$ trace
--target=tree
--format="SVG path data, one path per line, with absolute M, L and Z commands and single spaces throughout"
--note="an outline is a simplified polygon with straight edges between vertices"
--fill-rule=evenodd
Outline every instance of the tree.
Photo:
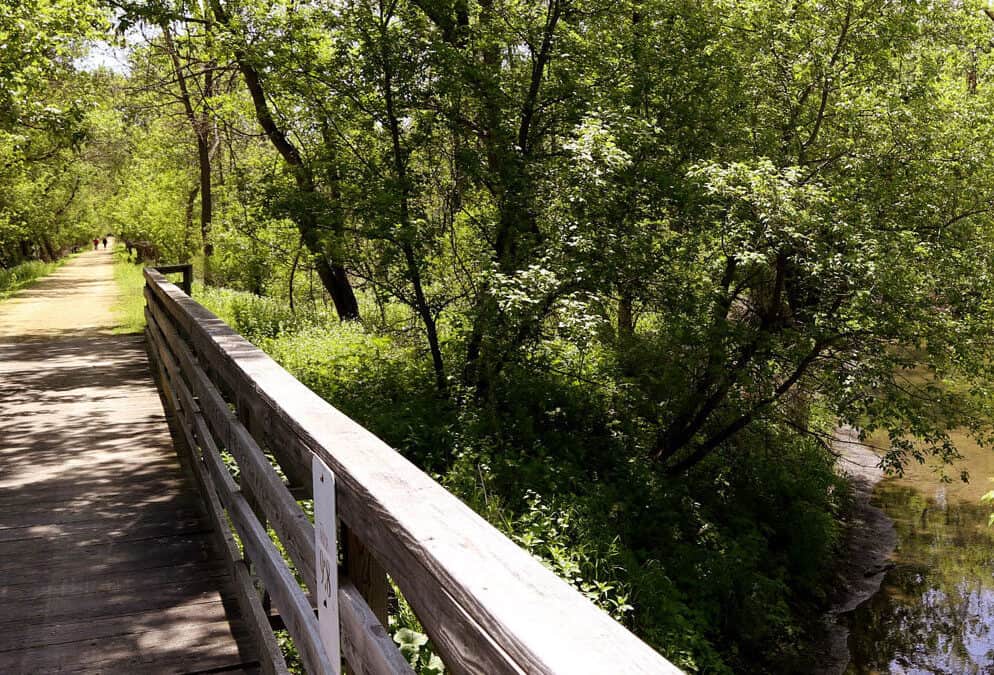
M 216 62 L 208 55 L 206 62 L 194 64 L 191 59 L 184 65 L 168 20 L 162 19 L 159 26 L 162 32 L 162 46 L 169 58 L 179 98 L 196 140 L 199 175 L 199 183 L 195 191 L 191 191 L 190 203 L 198 192 L 201 206 L 200 215 L 200 224 L 205 283 L 211 283 L 211 259 L 213 248 L 210 235 L 213 218 L 213 195 L 212 162 L 220 141 L 216 126 L 209 109 L 209 101 L 216 94 L 220 76 Z M 201 102 L 195 106 L 191 83 L 195 84 Z M 209 21 L 205 20 L 205 36 L 209 36 L 211 29 Z M 201 16 L 208 16 L 207 8 L 200 8 Z
M 95 34 L 102 25 L 102 17 L 92 2 L 66 0 L 37 0 L 0 7 L 0 143 L 5 159 L 0 171 L 0 265 L 10 266 L 26 259 L 59 257 L 63 246 L 79 238 L 79 228 L 70 226 L 72 210 L 79 196 L 84 174 L 75 163 L 88 135 L 86 91 L 91 87 L 86 77 L 77 73 L 72 64 L 78 40 Z
M 259 125 L 287 165 L 295 181 L 303 203 L 292 215 L 300 230 L 301 238 L 315 257 L 318 272 L 326 289 L 332 297 L 340 317 L 344 320 L 359 319 L 359 306 L 345 267 L 342 224 L 332 208 L 327 225 L 318 219 L 319 204 L 322 200 L 313 171 L 298 148 L 294 145 L 274 117 L 267 100 L 263 81 L 245 35 L 233 32 L 235 22 L 220 0 L 211 0 L 211 9 L 217 22 L 230 31 L 228 38 L 234 41 L 233 58 L 242 74 L 253 103 Z M 321 229 L 329 229 L 329 234 L 324 236 Z M 250 25 L 249 21 L 241 25 Z

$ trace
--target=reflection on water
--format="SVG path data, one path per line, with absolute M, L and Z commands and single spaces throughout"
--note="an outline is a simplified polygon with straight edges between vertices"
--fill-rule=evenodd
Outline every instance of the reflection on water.
M 895 567 L 888 572 L 880 592 L 846 617 L 850 629 L 849 646 L 853 658 L 846 673 L 994 673 L 994 532 L 987 524 L 991 509 L 979 503 L 979 497 L 990 485 L 985 474 L 974 471 L 973 485 L 943 484 L 926 471 L 903 479 L 886 479 L 876 488 L 875 501 L 894 520 L 899 542 L 894 559 Z M 977 470 L 987 471 L 991 452 L 972 448 Z

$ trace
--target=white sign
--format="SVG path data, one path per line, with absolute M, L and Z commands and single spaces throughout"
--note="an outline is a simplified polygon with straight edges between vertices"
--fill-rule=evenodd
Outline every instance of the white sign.
M 335 504 L 335 481 L 333 473 L 317 455 L 313 455 L 312 465 L 315 527 L 315 545 L 317 586 L 314 590 L 318 608 L 319 633 L 336 675 L 341 674 L 341 658 L 338 592 L 337 526 Z

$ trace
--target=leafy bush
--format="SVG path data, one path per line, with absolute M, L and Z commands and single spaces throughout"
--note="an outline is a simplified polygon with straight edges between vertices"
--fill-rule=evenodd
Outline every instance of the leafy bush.
M 510 534 L 514 540 L 540 560 L 560 577 L 568 582 L 595 604 L 606 611 L 619 622 L 626 622 L 634 607 L 629 604 L 631 589 L 625 578 L 626 574 L 621 562 L 621 553 L 617 536 L 605 545 L 598 546 L 598 540 L 582 529 L 576 508 L 568 505 L 558 509 L 545 503 L 539 495 L 529 490 L 527 494 L 527 510 L 512 523 Z
M 48 275 L 64 263 L 67 258 L 59 261 L 48 263 L 36 260 L 25 262 L 10 268 L 0 270 L 0 299 L 5 298 L 39 278 Z
M 396 587 L 394 587 L 395 595 L 397 599 L 397 611 L 389 617 L 389 629 L 393 639 L 400 649 L 402 654 L 418 675 L 443 675 L 445 668 L 443 661 L 437 654 L 434 647 L 412 609 Z
M 224 288 L 199 286 L 194 290 L 198 300 L 222 318 L 247 339 L 259 345 L 282 335 L 294 334 L 308 327 L 326 323 L 328 318 L 327 314 L 313 308 L 297 311 L 291 310 L 288 303 L 282 300 Z

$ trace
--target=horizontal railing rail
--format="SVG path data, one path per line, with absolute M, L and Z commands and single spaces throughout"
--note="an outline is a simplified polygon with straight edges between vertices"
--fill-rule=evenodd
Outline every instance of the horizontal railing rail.
M 327 403 L 152 268 L 146 268 L 147 338 L 162 389 L 191 451 L 195 473 L 226 552 L 245 616 L 261 649 L 266 673 L 287 670 L 271 629 L 270 602 L 274 605 L 310 673 L 339 672 L 338 645 L 323 644 L 314 606 L 318 582 L 315 564 L 315 526 L 297 503 L 312 496 L 315 456 L 332 474 L 342 562 L 337 593 L 341 657 L 355 674 L 412 672 L 385 629 L 391 580 L 408 601 L 451 673 L 677 673 L 671 664 L 372 433 Z M 237 479 L 228 467 L 237 464 Z

